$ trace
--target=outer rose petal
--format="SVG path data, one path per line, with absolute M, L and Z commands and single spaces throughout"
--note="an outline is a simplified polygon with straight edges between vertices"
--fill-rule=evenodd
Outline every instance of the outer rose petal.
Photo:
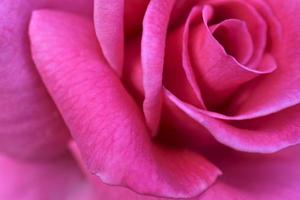
M 292 200 L 296 200 L 300 198 L 299 194 L 300 184 L 300 174 L 299 170 L 300 164 L 300 160 L 298 157 L 300 150 L 300 146 L 296 146 L 278 153 L 270 155 L 251 154 L 239 153 L 225 149 L 220 151 L 210 152 L 212 160 L 222 167 L 225 173 L 217 182 L 205 192 L 198 197 L 192 198 L 188 198 L 188 200 L 243 200 L 280 200 L 285 199 Z M 106 184 L 101 183 L 88 174 L 86 175 L 91 178 L 90 180 L 94 185 L 99 197 L 108 200 L 117 200 L 121 199 L 128 200 L 169 200 L 166 198 L 151 197 L 137 194 L 124 188 L 105 185 Z M 79 159 L 78 154 L 76 157 Z
M 81 172 L 74 161 L 71 159 L 70 155 L 59 159 L 55 159 L 42 162 L 28 162 L 7 157 L 1 154 L 0 157 L 0 199 L 7 200 L 81 200 L 96 200 L 96 193 L 93 193 L 91 186 L 84 178 Z
M 90 0 L 32 0 L 28 1 L 20 0 L 0 0 L 0 86 L 0 151 L 21 157 L 42 158 L 44 159 L 49 157 L 60 155 L 65 152 L 68 138 L 68 131 L 40 79 L 33 64 L 30 52 L 27 29 L 32 9 L 40 7 L 52 7 L 85 13 L 90 13 L 92 4 Z
M 96 192 L 99 199 L 112 200 L 121 200 L 119 199 L 126 200 L 171 200 L 168 198 L 164 198 L 149 196 L 141 194 L 136 193 L 133 191 L 123 187 L 118 186 L 114 186 L 108 185 L 104 183 L 97 178 L 97 176 L 92 175 L 87 168 L 84 162 L 79 149 L 75 142 L 70 143 L 70 148 L 81 169 L 83 173 L 85 173 L 86 177 L 92 185 Z
M 212 158 L 212 159 L 221 166 L 225 173 L 217 182 L 205 192 L 198 197 L 192 198 L 187 200 L 230 200 L 234 199 L 239 200 L 283 200 L 281 199 L 296 200 L 300 198 L 298 191 L 300 188 L 300 172 L 299 174 L 300 160 L 298 157 L 300 149 L 300 146 L 296 146 L 278 153 L 270 155 L 248 154 L 234 152 L 232 151 L 222 150 L 222 153 L 218 152 L 214 152 L 216 157 Z M 123 188 L 108 186 L 92 179 L 100 196 L 108 200 L 117 200 L 121 199 L 130 200 L 167 200 L 167 198 L 157 198 L 140 195 Z
M 230 152 L 223 151 L 223 153 L 217 155 L 216 162 L 221 166 L 224 171 L 224 175 L 206 192 L 202 194 L 199 200 L 230 200 L 234 199 L 239 200 L 295 200 L 300 199 L 300 170 L 299 172 L 300 164 L 299 154 L 300 152 L 300 145 L 293 147 L 272 155 L 244 154 L 230 151 Z
M 162 148 L 158 145 L 152 145 L 144 124 L 142 115 L 135 104 L 111 69 L 105 61 L 97 44 L 92 23 L 86 19 L 63 13 L 43 10 L 34 12 L 30 26 L 30 34 L 32 45 L 33 58 L 42 77 L 70 129 L 73 136 L 90 170 L 105 182 L 110 184 L 125 185 L 140 193 L 147 193 L 160 196 L 175 197 L 188 197 L 197 195 L 209 186 L 220 173 L 217 168 L 200 156 L 181 149 L 181 150 Z

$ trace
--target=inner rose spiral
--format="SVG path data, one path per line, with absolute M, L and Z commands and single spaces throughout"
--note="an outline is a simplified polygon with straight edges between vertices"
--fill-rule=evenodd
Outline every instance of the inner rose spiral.
M 176 198 L 187 198 L 199 195 L 213 183 L 221 173 L 220 169 L 204 157 L 207 151 L 224 145 L 239 151 L 259 153 L 271 153 L 300 142 L 299 122 L 300 116 L 300 89 L 299 66 L 293 45 L 300 42 L 290 27 L 295 18 L 278 11 L 279 3 L 255 0 L 245 1 L 239 0 L 181 1 L 171 0 L 131 1 L 130 6 L 123 1 L 95 0 L 93 20 L 73 13 L 44 9 L 35 10 L 30 18 L 29 33 L 32 57 L 37 69 L 60 114 L 54 112 L 52 117 L 47 123 L 54 124 L 51 129 L 60 130 L 60 135 L 47 142 L 47 147 L 56 145 L 57 151 L 43 152 L 43 156 L 62 153 L 69 142 L 69 132 L 76 143 L 89 170 L 105 183 L 125 186 L 139 193 Z M 45 141 L 41 140 L 35 147 L 24 150 L 25 156 L 45 146 Z M 17 154 L 7 146 L 1 148 L 12 154 Z M 0 142 L 6 145 L 8 137 Z M 60 113 L 67 126 L 61 122 Z

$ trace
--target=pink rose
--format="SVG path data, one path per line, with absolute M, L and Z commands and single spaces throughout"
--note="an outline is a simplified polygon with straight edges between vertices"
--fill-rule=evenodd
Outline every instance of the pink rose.
M 300 1 L 252 0 L 130 0 L 124 1 L 94 0 L 1 0 L 0 5 L 0 111 L 0 199 L 15 200 L 94 200 L 98 199 L 119 200 L 185 198 L 192 200 L 263 200 L 300 199 L 299 145 L 282 151 L 282 149 L 300 143 Z

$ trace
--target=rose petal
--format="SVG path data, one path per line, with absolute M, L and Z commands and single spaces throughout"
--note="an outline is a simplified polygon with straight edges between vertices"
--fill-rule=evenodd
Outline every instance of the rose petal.
M 209 117 L 203 111 L 181 101 L 168 91 L 166 89 L 166 98 L 175 104 L 189 116 L 210 131 L 213 136 L 220 142 L 228 146 L 238 150 L 252 152 L 268 153 L 275 152 L 283 148 L 300 143 L 300 138 L 299 126 L 300 118 L 300 106 L 295 106 L 272 115 L 255 119 L 233 123 L 228 123 L 225 121 Z
M 146 130 L 142 116 L 133 100 L 126 91 L 119 80 L 104 60 L 100 50 L 97 45 L 92 23 L 85 19 L 70 14 L 45 10 L 34 12 L 30 25 L 30 34 L 34 61 L 45 83 L 68 125 L 75 140 L 85 160 L 90 171 L 107 183 L 115 185 L 124 185 L 140 193 L 146 193 L 160 196 L 175 197 L 187 197 L 198 195 L 212 183 L 221 172 L 215 167 L 199 155 L 183 150 L 163 148 L 159 145 L 153 145 Z
M 265 50 L 267 43 L 267 25 L 265 21 L 258 11 L 250 3 L 240 0 L 235 1 L 212 1 L 210 2 L 214 9 L 214 19 L 210 22 L 211 24 L 232 18 L 241 20 L 246 23 L 253 40 L 254 50 L 253 55 L 250 60 L 246 65 L 250 67 L 254 67 L 259 64 Z
M 183 39 L 184 32 L 185 30 L 185 26 L 183 26 L 168 34 L 166 44 L 164 64 L 163 81 L 164 87 L 168 88 L 173 93 L 178 97 L 184 101 L 200 107 L 204 106 L 202 99 L 199 88 L 198 87 L 189 64 L 188 61 L 188 54 L 186 46 L 186 40 Z
M 81 169 L 90 183 L 93 188 L 99 199 L 105 198 L 105 200 L 118 200 L 122 199 L 131 200 L 164 200 L 167 198 L 163 198 L 150 196 L 143 194 L 139 194 L 127 188 L 118 186 L 114 186 L 108 185 L 99 180 L 97 176 L 95 176 L 89 172 L 86 165 L 83 160 L 82 156 L 78 147 L 75 142 L 71 142 L 73 143 L 70 143 L 70 150 L 71 150 Z
M 265 22 L 267 26 L 267 45 L 265 50 L 268 51 L 273 52 L 273 48 L 280 40 L 282 33 L 282 29 L 280 24 L 277 18 L 274 14 L 271 8 L 267 3 L 266 1 L 254 0 L 250 0 L 249 2 L 261 16 Z
M 13 1 L 9 0 L 0 0 L 0 67 L 1 65 L 0 75 L 0 151 L 16 156 L 21 157 L 41 158 L 45 159 L 51 157 L 60 155 L 66 151 L 66 143 L 69 137 L 68 131 L 48 94 L 43 85 L 31 59 L 27 30 L 31 12 L 34 8 L 43 7 L 52 7 L 87 14 L 92 10 L 92 2 L 89 0 L 33 0 L 29 1 L 17 0 Z
M 271 9 L 273 13 L 269 10 L 265 11 L 266 16 L 273 14 L 273 18 L 268 22 L 272 23 L 275 16 L 277 21 L 281 24 L 282 32 L 282 37 L 273 42 L 273 52 L 272 54 L 275 58 L 278 68 L 270 75 L 261 80 L 250 85 L 241 92 L 235 101 L 241 101 L 240 98 L 245 98 L 246 100 L 242 101 L 235 115 L 248 115 L 248 117 L 255 117 L 268 115 L 300 103 L 300 67 L 299 69 L 300 62 L 300 54 L 299 50 L 300 38 L 299 24 L 297 19 L 299 19 L 300 15 L 298 11 L 300 8 L 300 3 L 297 1 L 291 1 L 294 3 L 289 3 L 285 1 L 276 2 L 270 1 Z M 274 31 L 274 35 L 278 35 L 278 31 Z M 272 30 L 276 30 L 276 23 Z
M 105 57 L 110 65 L 116 72 L 121 77 L 122 73 L 124 54 L 124 0 L 111 1 L 103 0 L 95 0 L 94 7 L 94 17 L 95 27 L 100 46 Z
M 182 99 L 193 104 L 206 109 L 197 81 L 192 68 L 189 53 L 189 49 L 188 45 L 190 29 L 191 25 L 195 19 L 193 19 L 194 15 L 189 14 L 184 25 L 176 29 L 168 35 L 167 42 L 166 50 L 165 67 L 164 71 L 167 72 L 163 75 L 167 82 L 163 85 L 172 91 L 178 97 L 182 97 Z M 175 5 L 178 7 L 178 4 Z
M 219 42 L 221 44 L 228 54 L 232 55 L 239 62 L 242 64 L 246 64 L 249 60 L 251 57 L 253 53 L 253 42 L 250 34 L 249 33 L 247 26 L 245 22 L 237 19 L 227 19 L 214 26 L 209 29 L 211 29 L 214 36 Z
M 295 200 L 300 198 L 299 189 L 300 191 L 300 174 L 299 170 L 300 164 L 299 154 L 300 150 L 299 145 L 294 147 L 272 155 L 243 154 L 235 152 L 223 152 L 222 156 L 217 156 L 217 163 L 221 166 L 224 171 L 224 176 L 206 192 L 197 200 L 230 200 L 234 199 L 251 200 L 277 200 L 288 199 Z
M 74 161 L 71 159 L 70 155 L 57 159 L 50 160 L 42 162 L 31 162 L 14 159 L 5 156 L 1 154 L 0 157 L 0 199 L 19 200 L 44 200 L 65 199 L 84 200 L 88 199 L 92 200 L 96 200 L 96 194 L 92 189 L 91 185 L 86 180 Z
M 169 20 L 170 15 L 175 2 L 175 0 L 167 0 L 162 3 L 160 0 L 151 0 L 146 11 L 143 23 L 143 32 L 141 48 L 141 56 L 143 79 L 143 83 L 145 95 L 145 99 L 143 104 L 146 121 L 149 129 L 151 130 L 152 134 L 155 134 L 159 123 L 161 108 L 162 77 L 163 70 L 165 42 Z
M 263 69 L 256 69 L 241 64 L 234 58 L 226 53 L 224 49 L 220 44 L 213 36 L 208 26 L 208 22 L 212 19 L 214 15 L 213 8 L 209 6 L 205 6 L 202 8 L 197 6 L 192 9 L 190 16 L 195 27 L 191 27 L 189 43 L 191 56 L 191 60 L 193 64 L 195 75 L 199 83 L 203 97 L 208 108 L 215 109 L 219 107 L 223 103 L 242 85 L 260 75 L 270 73 L 276 69 L 276 65 L 265 66 Z M 200 19 L 201 15 L 203 20 Z

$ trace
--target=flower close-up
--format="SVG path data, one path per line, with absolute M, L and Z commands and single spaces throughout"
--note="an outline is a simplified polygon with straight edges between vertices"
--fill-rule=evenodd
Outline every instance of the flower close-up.
M 166 200 L 171 199 L 206 200 L 300 200 L 300 4 L 298 0 L 96 0 L 0 0 L 0 200 Z

